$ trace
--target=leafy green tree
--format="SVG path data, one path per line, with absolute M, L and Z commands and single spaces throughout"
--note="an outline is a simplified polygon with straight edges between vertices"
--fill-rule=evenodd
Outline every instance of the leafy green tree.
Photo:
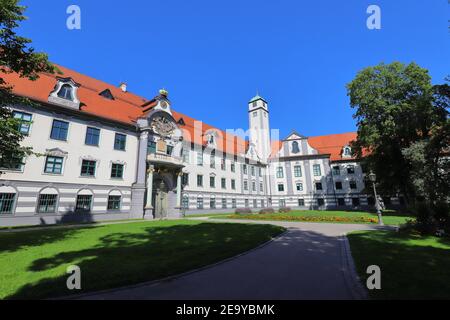
M 448 120 L 448 98 L 444 98 L 449 85 L 433 86 L 428 71 L 413 63 L 407 65 L 397 62 L 389 64 L 383 64 L 363 69 L 347 87 L 351 107 L 356 110 L 354 117 L 357 121 L 358 131 L 358 139 L 352 143 L 354 154 L 363 159 L 364 164 L 377 174 L 380 191 L 388 195 L 402 193 L 409 202 L 419 196 L 428 196 L 436 190 L 430 191 L 431 180 L 426 182 L 419 177 L 430 172 L 439 172 L 438 159 L 442 159 Z
M 20 144 L 24 137 L 19 130 L 20 121 L 12 118 L 11 110 L 7 107 L 18 104 L 31 104 L 32 102 L 27 99 L 16 96 L 12 94 L 12 87 L 3 78 L 1 74 L 16 73 L 23 77 L 33 80 L 37 79 L 40 72 L 54 73 L 58 70 L 49 62 L 46 54 L 42 53 L 38 53 L 30 46 L 31 40 L 17 35 L 15 31 L 21 21 L 27 19 L 23 14 L 26 8 L 18 4 L 18 0 L 0 0 L 0 165 L 5 166 L 13 164 L 23 157 L 32 153 L 31 147 L 24 147 Z

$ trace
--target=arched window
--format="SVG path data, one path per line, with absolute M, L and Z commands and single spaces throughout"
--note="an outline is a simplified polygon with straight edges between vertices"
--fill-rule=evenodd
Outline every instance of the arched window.
M 16 190 L 12 187 L 7 186 L 3 186 L 1 187 L 0 188 L 0 215 L 7 214 L 13 214 L 14 212 L 15 202 L 17 194 Z
M 343 154 L 345 156 L 351 156 L 351 148 L 349 147 L 344 147 Z
M 72 86 L 68 84 L 63 84 L 57 95 L 61 98 L 64 99 L 72 101 L 73 99 L 73 90 Z
M 292 144 L 292 153 L 296 153 L 295 154 L 300 152 L 299 145 L 297 141 L 294 141 Z
M 39 213 L 55 213 L 57 210 L 58 195 L 58 191 L 56 189 L 52 188 L 46 188 L 40 191 L 37 209 L 38 214 Z

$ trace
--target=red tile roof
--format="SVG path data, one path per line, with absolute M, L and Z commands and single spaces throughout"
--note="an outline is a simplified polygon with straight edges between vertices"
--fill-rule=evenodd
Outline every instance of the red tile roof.
M 356 140 L 357 136 L 357 132 L 347 132 L 349 133 L 333 134 L 321 136 L 309 137 L 308 139 L 308 143 L 321 154 L 330 154 L 330 159 L 333 161 L 347 159 L 342 157 L 343 146 L 350 145 L 351 141 Z
M 319 154 L 330 154 L 330 161 L 345 160 L 350 158 L 343 158 L 342 155 L 343 148 L 348 145 L 350 145 L 351 141 L 356 140 L 357 136 L 357 132 L 347 132 L 349 133 L 335 134 L 325 135 L 321 136 L 309 137 L 307 139 L 310 146 L 318 151 Z M 274 158 L 281 148 L 283 142 L 279 141 L 272 141 L 271 145 L 272 149 L 271 157 Z
M 13 92 L 18 95 L 27 97 L 33 100 L 45 103 L 48 103 L 48 96 L 55 86 L 57 77 L 72 78 L 76 83 L 80 84 L 78 91 L 78 97 L 81 102 L 81 112 L 128 124 L 135 124 L 136 119 L 144 115 L 144 112 L 155 105 L 150 104 L 144 105 L 149 100 L 130 92 L 123 92 L 120 88 L 102 81 L 98 80 L 61 66 L 57 65 L 63 74 L 54 74 L 42 73 L 37 81 L 31 81 L 25 78 L 21 78 L 15 73 L 0 75 L 8 84 L 13 86 Z M 223 144 L 218 138 L 218 144 L 217 149 L 227 152 L 241 154 L 246 152 L 247 143 L 243 138 L 228 134 L 224 131 L 204 123 L 197 120 L 200 127 L 200 133 L 195 138 L 194 125 L 195 119 L 180 113 L 172 110 L 172 114 L 177 122 L 182 117 L 186 125 L 180 127 L 184 134 L 184 138 L 188 141 L 205 144 L 205 139 L 204 134 L 209 130 L 214 130 L 224 137 Z M 114 97 L 114 100 L 106 99 L 98 94 L 108 88 Z
M 78 97 L 81 102 L 81 112 L 128 124 L 134 125 L 137 118 L 142 117 L 147 110 L 154 106 L 148 99 L 129 92 L 124 92 L 118 87 L 82 74 L 64 67 L 56 65 L 64 74 L 54 74 L 42 73 L 37 81 L 31 81 L 14 73 L 0 75 L 4 80 L 13 87 L 13 92 L 18 95 L 27 97 L 36 101 L 47 103 L 49 94 L 55 87 L 57 77 L 72 78 L 75 82 L 80 84 L 78 91 Z M 224 131 L 177 112 L 171 109 L 176 122 L 183 118 L 185 125 L 181 126 L 185 140 L 199 144 L 206 144 L 205 133 L 213 129 L 222 139 L 217 139 L 217 149 L 231 154 L 244 154 L 248 147 L 248 142 L 237 136 L 228 134 Z M 322 154 L 331 154 L 331 160 L 341 160 L 342 148 L 356 138 L 356 132 L 342 133 L 308 138 L 308 143 Z M 108 88 L 114 96 L 114 100 L 109 100 L 98 94 Z M 272 155 L 276 154 L 281 148 L 281 141 L 272 141 Z M 200 134 L 195 134 L 195 121 L 198 121 Z

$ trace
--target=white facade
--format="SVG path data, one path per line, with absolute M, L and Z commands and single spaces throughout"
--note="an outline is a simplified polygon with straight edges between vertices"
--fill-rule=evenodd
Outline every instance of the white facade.
M 34 151 L 42 155 L 25 158 L 23 164 L 0 175 L 0 225 L 39 224 L 79 221 L 143 218 L 176 217 L 183 213 L 214 212 L 231 212 L 236 208 L 288 207 L 303 209 L 320 209 L 340 207 L 353 208 L 368 205 L 367 197 L 364 193 L 364 175 L 359 164 L 349 157 L 331 160 L 330 154 L 320 152 L 310 144 L 309 139 L 294 132 L 284 140 L 273 150 L 271 144 L 268 104 L 259 95 L 249 102 L 249 139 L 247 151 L 223 153 L 218 146 L 219 135 L 210 130 L 202 133 L 203 137 L 200 141 L 186 138 L 183 133 L 184 125 L 182 119 L 174 117 L 166 91 L 162 90 L 160 95 L 136 108 L 143 111 L 136 118 L 128 123 L 94 115 L 90 112 L 83 112 L 81 105 L 89 96 L 79 97 L 84 91 L 83 83 L 79 84 L 70 78 L 55 79 L 54 89 L 47 92 L 49 100 L 36 107 L 12 105 L 11 109 L 30 121 L 25 123 L 27 133 L 23 146 L 32 146 Z M 107 97 L 113 108 L 111 91 L 107 91 Z M 347 145 L 342 144 L 342 154 L 348 153 Z

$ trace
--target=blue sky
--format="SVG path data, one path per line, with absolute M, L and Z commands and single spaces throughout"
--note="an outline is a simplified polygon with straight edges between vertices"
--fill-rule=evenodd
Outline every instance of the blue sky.
M 442 83 L 446 75 L 450 73 L 450 33 L 449 29 L 450 5 L 446 0 L 347 0 L 343 1 L 327 0 L 306 1 L 294 0 L 132 0 L 125 1 L 86 0 L 25 0 L 20 3 L 29 6 L 26 15 L 30 18 L 20 26 L 19 34 L 32 38 L 35 49 L 48 53 L 52 61 L 112 84 L 126 81 L 130 91 L 151 99 L 161 87 L 167 88 L 174 109 L 222 129 L 233 128 L 248 128 L 247 103 L 258 91 L 269 103 L 271 127 L 280 129 L 282 137 L 294 129 L 307 136 L 354 131 L 355 126 L 345 87 L 362 68 L 384 62 L 400 61 L 407 63 L 414 61 L 429 70 L 434 83 Z M 382 30 L 369 30 L 366 26 L 366 9 L 371 4 L 379 5 L 382 13 Z M 66 25 L 66 8 L 74 3 L 81 8 L 82 30 L 67 30 Z

